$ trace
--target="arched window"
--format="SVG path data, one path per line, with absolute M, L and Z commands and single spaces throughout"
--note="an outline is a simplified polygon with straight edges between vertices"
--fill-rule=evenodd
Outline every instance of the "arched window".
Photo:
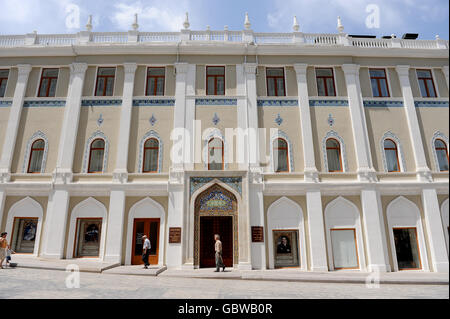
M 384 142 L 384 149 L 387 167 L 387 171 L 390 172 L 400 172 L 400 168 L 398 152 L 397 145 L 393 140 L 389 139 L 385 139 Z
M 30 173 L 40 173 L 41 171 L 43 158 L 45 147 L 45 143 L 43 139 L 39 139 L 35 141 L 34 141 L 31 147 L 29 162 L 27 172 Z
M 213 138 L 209 140 L 208 145 L 208 170 L 223 170 L 224 165 L 223 161 L 224 153 L 223 141 L 221 139 L 217 138 Z
M 449 169 L 449 160 L 447 148 L 446 143 L 440 139 L 436 139 L 435 141 L 435 145 L 434 145 L 436 153 L 440 171 L 448 171 Z
M 91 144 L 89 158 L 88 173 L 101 173 L 103 170 L 103 164 L 105 148 L 105 141 L 102 139 L 95 139 Z
M 143 168 L 142 172 L 145 173 L 154 172 L 158 172 L 158 168 L 159 148 L 159 141 L 155 138 L 151 138 L 147 140 L 146 141 L 144 145 L 144 151 Z
M 342 172 L 342 164 L 341 153 L 340 144 L 336 139 L 332 138 L 331 138 L 326 141 L 326 147 L 328 166 L 328 171 L 331 172 Z
M 274 171 L 277 172 L 289 172 L 289 166 L 288 149 L 288 145 L 285 139 L 281 138 L 278 138 L 273 141 L 273 149 Z

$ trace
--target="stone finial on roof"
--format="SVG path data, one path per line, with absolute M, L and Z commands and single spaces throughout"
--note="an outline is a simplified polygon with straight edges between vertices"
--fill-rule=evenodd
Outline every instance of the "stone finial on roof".
M 139 14 L 135 13 L 134 18 L 134 23 L 132 25 L 133 30 L 136 31 L 137 31 L 139 27 L 138 20 L 138 15 Z
M 293 30 L 294 32 L 298 32 L 299 30 L 299 24 L 296 16 L 294 16 L 293 25 Z
M 250 24 L 248 13 L 246 11 L 245 16 L 244 26 L 246 30 L 249 30 L 251 26 L 251 22 Z
M 91 32 L 93 27 L 92 24 L 92 15 L 89 15 L 88 20 L 86 26 L 86 30 L 90 32 L 90 30 Z
M 343 33 L 344 29 L 344 25 L 343 27 L 342 22 L 340 16 L 338 16 L 337 19 L 337 29 L 339 33 Z
M 190 25 L 188 16 L 188 12 L 186 12 L 185 16 L 185 20 L 183 24 L 184 29 L 187 29 L 185 30 L 189 29 Z

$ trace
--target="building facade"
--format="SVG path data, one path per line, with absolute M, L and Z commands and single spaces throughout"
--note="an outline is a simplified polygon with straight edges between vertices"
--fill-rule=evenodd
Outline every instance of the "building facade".
M 327 271 L 342 269 L 391 271 L 410 270 L 448 272 L 449 230 L 448 167 L 449 129 L 449 87 L 448 40 L 363 39 L 345 34 L 340 23 L 336 34 L 308 34 L 300 32 L 296 22 L 292 33 L 254 33 L 247 18 L 244 31 L 191 31 L 187 20 L 182 31 L 173 33 L 139 32 L 136 22 L 132 31 L 121 33 L 93 33 L 91 25 L 78 34 L 0 36 L 0 230 L 8 232 L 8 238 L 17 252 L 53 259 L 91 258 L 128 265 L 140 263 L 141 235 L 148 234 L 152 244 L 150 263 L 179 268 L 213 267 L 214 233 L 222 235 L 225 264 L 242 270 L 297 267 L 305 271 Z

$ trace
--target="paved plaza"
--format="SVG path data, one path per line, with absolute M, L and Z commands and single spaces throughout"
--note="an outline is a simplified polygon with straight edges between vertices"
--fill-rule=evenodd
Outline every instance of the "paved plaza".
M 29 299 L 38 298 L 72 298 L 90 299 L 115 298 L 119 299 L 130 298 L 146 298 L 150 299 L 167 298 L 176 298 L 221 299 L 270 298 L 293 299 L 316 298 L 326 299 L 341 298 L 356 298 L 415 299 L 422 298 L 449 299 L 448 285 L 444 284 L 440 285 L 382 284 L 377 288 L 367 288 L 365 284 L 353 283 L 334 283 L 245 280 L 233 278 L 228 275 L 228 279 L 206 278 L 193 278 L 177 276 L 169 276 L 169 271 L 158 276 L 143 276 L 116 274 L 80 272 L 80 288 L 66 288 L 66 279 L 70 274 L 60 270 L 51 270 L 20 268 L 0 270 L 0 298 L 25 298 Z

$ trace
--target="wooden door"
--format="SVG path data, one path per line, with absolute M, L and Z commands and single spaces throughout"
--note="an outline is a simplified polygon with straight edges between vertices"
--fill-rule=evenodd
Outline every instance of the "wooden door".
M 145 263 L 142 260 L 143 245 L 142 236 L 145 235 L 149 238 L 151 245 L 150 253 L 149 258 L 149 262 L 152 266 L 158 264 L 159 252 L 159 231 L 160 219 L 146 219 L 141 218 L 137 219 L 134 219 L 133 235 L 132 248 L 132 256 L 131 265 L 140 265 Z
M 233 267 L 233 221 L 231 216 L 216 216 L 212 217 L 208 216 L 202 216 L 200 219 L 200 268 L 215 267 L 215 244 L 214 235 L 219 234 L 222 242 L 223 250 L 223 260 L 226 267 Z

